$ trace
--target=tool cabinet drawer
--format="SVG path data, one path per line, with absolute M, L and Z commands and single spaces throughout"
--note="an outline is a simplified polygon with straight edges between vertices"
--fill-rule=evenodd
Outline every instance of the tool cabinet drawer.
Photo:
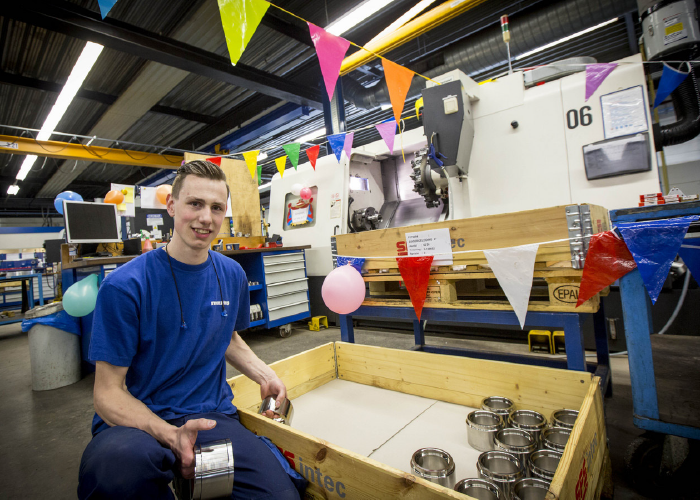
M 265 275 L 265 280 L 267 285 L 299 279 L 306 278 L 306 272 L 303 261 L 298 268 L 290 269 L 284 269 L 269 271 L 266 268 Z
M 280 254 L 274 255 L 263 255 L 263 260 L 265 267 L 272 266 L 282 263 L 291 262 L 295 262 L 304 261 L 304 256 L 303 252 L 291 252 L 289 253 Z
M 303 290 L 304 291 L 291 292 L 277 296 L 272 298 L 268 298 L 268 309 L 274 309 L 278 307 L 285 306 L 302 302 L 308 300 L 308 295 L 307 291 Z
M 283 318 L 288 317 L 307 312 L 309 311 L 309 305 L 308 300 L 304 300 L 299 302 L 283 306 L 279 306 L 274 308 L 268 308 L 268 316 L 270 322 Z
M 289 281 L 285 281 L 272 284 L 268 284 L 267 291 L 267 295 L 268 299 L 292 292 L 304 291 L 308 290 L 308 278 L 303 278 Z

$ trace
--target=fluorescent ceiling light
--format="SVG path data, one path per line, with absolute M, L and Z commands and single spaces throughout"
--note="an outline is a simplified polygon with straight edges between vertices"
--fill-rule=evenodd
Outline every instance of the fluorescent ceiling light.
M 356 26 L 360 23 L 396 0 L 366 0 L 354 8 L 326 27 L 325 30 L 334 35 L 339 36 Z
M 271 182 L 267 182 L 269 183 L 262 184 L 259 186 L 258 187 L 259 190 L 261 190 L 269 188 L 271 186 Z
M 38 140 L 48 140 L 68 108 L 97 59 L 103 49 L 102 45 L 96 44 L 88 41 L 72 70 L 68 79 L 36 138 Z M 17 180 L 24 180 L 38 157 L 34 155 L 28 155 L 22 165 L 17 175 Z
M 8 187 L 7 194 L 11 195 L 15 195 L 17 194 L 19 190 L 19 186 L 15 184 L 13 185 L 11 185 Z
M 392 108 L 392 105 L 390 104 L 386 104 L 381 106 L 381 110 L 384 111 Z
M 548 44 L 537 48 L 525 53 L 519 55 L 515 58 L 515 62 L 534 54 L 548 49 L 570 40 L 574 39 L 588 33 L 596 30 L 609 24 L 616 22 L 619 18 L 615 18 L 605 22 L 584 30 L 571 35 L 560 39 Z
M 322 136 L 326 135 L 326 131 L 325 127 L 317 130 L 298 138 L 295 142 L 304 143 L 309 142 L 318 138 Z
M 259 162 L 264 160 L 268 158 L 268 155 L 264 152 L 260 152 L 257 158 L 258 163 Z
M 391 24 L 371 40 L 364 45 L 366 46 L 370 45 L 376 41 L 393 32 L 408 22 L 432 4 L 436 2 L 436 0 L 421 0 L 421 1 Z

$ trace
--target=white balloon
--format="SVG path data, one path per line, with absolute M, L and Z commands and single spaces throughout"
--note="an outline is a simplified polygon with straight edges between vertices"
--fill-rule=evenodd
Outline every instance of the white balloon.
M 299 196 L 301 191 L 301 188 L 302 190 L 304 186 L 302 184 L 296 183 L 291 188 L 291 193 L 296 196 Z

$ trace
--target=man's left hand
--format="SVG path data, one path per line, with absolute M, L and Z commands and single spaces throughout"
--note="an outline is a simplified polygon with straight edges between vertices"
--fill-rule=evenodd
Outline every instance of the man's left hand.
M 276 408 L 279 408 L 283 399 L 287 398 L 287 391 L 284 384 L 278 376 L 274 378 L 266 381 L 261 384 L 261 397 L 264 401 L 265 397 L 271 396 L 276 397 Z M 274 412 L 268 410 L 262 414 L 269 418 L 274 418 Z

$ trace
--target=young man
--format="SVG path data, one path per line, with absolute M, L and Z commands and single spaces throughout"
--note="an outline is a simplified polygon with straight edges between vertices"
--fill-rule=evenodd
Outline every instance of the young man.
M 102 283 L 95 310 L 89 356 L 95 363 L 93 438 L 81 458 L 78 498 L 173 499 L 169 484 L 178 470 L 186 479 L 194 476 L 194 444 L 228 438 L 232 440 L 235 463 L 233 498 L 260 499 L 299 499 L 299 494 L 271 450 L 239 422 L 226 379 L 225 360 L 261 386 L 261 396 L 275 395 L 279 401 L 287 395 L 283 381 L 252 352 L 236 331 L 249 327 L 249 298 L 246 274 L 234 260 L 209 250 L 220 229 L 226 211 L 228 189 L 222 169 L 207 161 L 195 160 L 180 167 L 167 203 L 167 211 L 174 219 L 173 237 L 166 247 L 146 253 L 112 272 Z

